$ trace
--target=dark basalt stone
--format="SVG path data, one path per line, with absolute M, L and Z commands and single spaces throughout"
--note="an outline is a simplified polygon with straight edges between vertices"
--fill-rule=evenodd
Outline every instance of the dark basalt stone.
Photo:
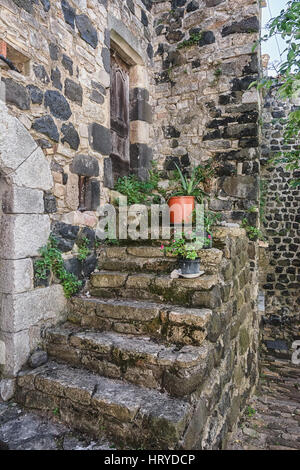
M 59 51 L 59 47 L 54 43 L 50 43 L 49 46 L 50 58 L 55 61 L 58 60 Z
M 68 123 L 70 124 L 63 124 L 61 130 L 64 136 L 65 137 L 61 138 L 61 141 L 64 145 L 65 142 L 68 143 L 73 150 L 77 150 L 79 146 L 80 140 L 78 132 L 77 132 L 72 123 Z
M 126 0 L 126 3 L 129 9 L 132 14 L 135 14 L 135 9 L 133 0 Z
M 176 138 L 180 137 L 180 131 L 178 130 L 173 126 L 163 126 L 162 128 L 164 136 L 167 139 Z
M 103 95 L 106 95 L 106 89 L 99 83 L 92 80 L 91 83 L 92 87 L 94 88 Z
M 148 18 L 144 10 L 141 10 L 141 21 L 143 25 L 147 27 L 149 23 L 148 20 Z
M 136 174 L 143 180 L 147 180 L 149 175 L 148 171 L 151 167 L 151 163 L 153 155 L 152 153 L 152 149 L 145 144 L 137 143 L 130 145 L 130 169 Z
M 110 30 L 106 28 L 104 32 L 104 43 L 106 46 L 106 47 L 110 49 Z
M 64 266 L 67 271 L 73 274 L 78 278 L 81 279 L 82 277 L 82 263 L 77 257 L 73 257 L 66 260 L 64 260 Z
M 20 110 L 26 110 L 30 109 L 30 96 L 28 90 L 24 86 L 9 78 L 3 78 L 2 81 L 4 82 L 6 91 L 6 102 L 13 105 L 17 106 Z
M 174 10 L 179 7 L 183 7 L 187 2 L 187 0 L 172 0 L 171 7 L 172 5 L 172 10 Z
M 56 200 L 55 196 L 52 195 L 51 192 L 47 191 L 45 192 L 44 193 L 44 198 L 43 196 L 44 202 L 44 209 L 45 213 L 54 213 L 57 211 Z
M 188 153 L 184 155 L 180 158 L 181 166 L 185 168 L 186 168 L 190 166 L 190 160 L 188 154 Z
M 199 40 L 198 45 L 200 47 L 211 44 L 215 43 L 215 36 L 213 32 L 211 31 L 203 31 L 201 35 L 201 39 Z
M 73 173 L 83 176 L 89 176 L 87 177 L 96 176 L 94 177 L 99 176 L 99 167 L 98 160 L 94 157 L 93 157 L 89 155 L 79 154 L 74 157 L 74 158 L 70 166 L 70 171 Z
M 130 121 L 134 121 L 138 120 L 143 121 L 150 123 L 152 123 L 152 109 L 150 105 L 147 101 L 140 99 L 142 100 L 131 100 L 130 105 Z
M 56 66 L 56 68 L 51 70 L 51 80 L 54 87 L 60 90 L 62 90 L 62 84 L 60 80 L 61 79 L 61 75 L 60 71 Z
M 64 121 L 68 120 L 72 113 L 69 104 L 63 95 L 57 91 L 47 90 L 45 94 L 45 100 L 44 98 L 45 108 L 49 107 L 51 114 L 55 117 Z
M 156 27 L 155 30 L 156 35 L 159 36 L 162 32 L 165 26 L 164 25 L 160 25 Z
M 141 0 L 142 2 L 145 6 L 148 11 L 151 11 L 152 7 L 152 2 L 153 4 L 152 0 Z
M 104 47 L 103 46 L 101 54 L 103 62 L 103 64 L 104 68 L 107 73 L 110 73 L 110 52 L 108 48 Z
M 258 32 L 259 30 L 259 22 L 258 17 L 254 16 L 252 17 L 246 18 L 242 20 L 239 22 L 235 22 L 228 26 L 225 26 L 222 31 L 222 35 L 223 37 L 227 36 L 231 34 L 240 33 L 249 33 Z
M 97 90 L 93 89 L 92 92 L 89 97 L 91 101 L 93 101 L 99 104 L 103 104 L 104 102 L 104 98 Z
M 194 0 L 192 0 L 187 6 L 186 11 L 188 12 L 192 12 L 197 10 L 198 8 L 199 10 L 199 3 Z
M 105 158 L 104 161 L 104 186 L 110 188 L 111 190 L 114 186 L 114 182 L 113 171 L 112 162 L 111 158 Z
M 75 27 L 75 10 L 66 0 L 62 0 L 61 3 L 61 5 L 65 21 L 68 24 L 74 29 Z
M 179 168 L 180 166 L 180 161 L 178 157 L 168 156 L 167 156 L 164 163 L 164 169 L 168 171 L 176 170 L 176 164 Z
M 85 239 L 87 239 L 87 247 L 90 249 L 94 247 L 95 239 L 95 231 L 88 227 L 84 227 L 79 233 L 77 237 L 76 243 L 79 247 L 82 246 L 84 238 Z
M 50 115 L 46 115 L 36 119 L 35 120 L 32 125 L 32 128 L 38 132 L 39 132 L 47 136 L 52 140 L 56 142 L 60 141 L 59 140 L 59 133 L 54 121 Z
M 50 142 L 46 139 L 36 139 L 37 144 L 43 149 L 49 148 L 53 148 L 51 147 L 53 146 L 51 142 Z
M 77 237 L 79 231 L 79 227 L 61 222 L 55 221 L 52 226 L 52 231 L 54 235 L 57 234 L 64 238 L 71 240 L 75 240 Z
M 81 85 L 68 78 L 65 81 L 65 93 L 66 97 L 75 102 L 81 105 L 82 105 L 83 93 L 83 91 Z
M 225 1 L 226 0 L 206 0 L 206 6 L 209 7 L 214 7 Z
M 42 350 L 37 350 L 33 352 L 29 358 L 28 363 L 30 367 L 34 369 L 41 366 L 46 363 L 47 363 L 48 359 L 48 355 L 46 351 Z
M 130 101 L 133 100 L 141 100 L 148 101 L 149 99 L 149 92 L 145 88 L 141 88 L 138 87 L 130 89 Z
M 244 75 L 248 75 L 255 74 L 259 72 L 259 67 L 258 58 L 257 54 L 253 54 L 252 53 L 250 62 L 244 67 L 243 72 Z
M 13 0 L 14 4 L 15 4 L 20 8 L 24 9 L 27 13 L 32 14 L 33 12 L 33 1 L 31 0 Z
M 208 133 L 207 134 L 203 136 L 203 141 L 219 139 L 221 138 L 221 131 L 218 129 L 215 130 L 215 131 Z
M 49 0 L 40 0 L 41 3 L 45 12 L 48 12 L 50 9 L 51 5 Z
M 67 56 L 64 53 L 62 59 L 62 64 L 64 68 L 68 71 L 71 76 L 73 76 L 73 63 L 72 59 Z
M 233 92 L 240 91 L 244 91 L 248 90 L 250 84 L 256 80 L 257 80 L 257 76 L 253 75 L 255 76 L 246 76 L 241 79 L 236 78 L 232 80 L 232 90 Z
M 35 64 L 33 66 L 33 70 L 35 74 L 36 78 L 37 78 L 42 82 L 45 84 L 49 84 L 50 82 L 49 76 L 48 75 L 43 65 Z
M 109 155 L 111 151 L 111 135 L 109 129 L 97 123 L 92 123 L 89 127 L 89 140 L 90 144 L 94 150 L 104 155 Z
M 80 14 L 82 15 L 76 15 L 75 19 L 78 30 L 81 38 L 85 41 L 95 49 L 97 47 L 98 43 L 98 37 L 97 32 L 88 16 L 84 14 Z
M 154 55 L 153 47 L 151 43 L 149 41 L 147 48 L 147 50 L 146 51 L 149 58 L 152 59 Z
M 96 269 L 97 263 L 97 256 L 94 254 L 90 254 L 83 262 L 83 267 L 82 269 L 84 277 L 89 277 L 94 270 Z
M 97 210 L 100 204 L 100 182 L 97 180 L 93 178 L 89 178 L 86 185 L 85 194 L 85 204 L 86 210 L 95 211 Z

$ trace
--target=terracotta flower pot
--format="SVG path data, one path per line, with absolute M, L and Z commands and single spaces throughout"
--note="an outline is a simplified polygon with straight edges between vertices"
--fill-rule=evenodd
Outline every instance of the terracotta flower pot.
M 168 204 L 170 211 L 170 224 L 180 224 L 183 222 L 188 223 L 188 222 L 192 223 L 192 213 L 195 207 L 195 196 L 174 196 L 169 199 Z

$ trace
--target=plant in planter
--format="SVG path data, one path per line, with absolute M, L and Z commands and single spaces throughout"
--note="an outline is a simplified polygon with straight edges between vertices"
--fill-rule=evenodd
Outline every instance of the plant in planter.
M 169 245 L 165 246 L 162 245 L 161 248 L 166 254 L 170 254 L 178 257 L 179 266 L 181 273 L 184 277 L 197 277 L 204 272 L 200 272 L 200 259 L 198 256 L 198 251 L 204 247 L 208 242 L 202 237 L 197 236 L 196 234 L 191 232 L 189 238 L 186 237 L 184 233 L 179 233 L 171 240 Z
M 168 203 L 170 210 L 170 222 L 173 224 L 179 224 L 183 222 L 191 222 L 192 213 L 195 207 L 195 198 L 202 201 L 204 193 L 199 187 L 200 179 L 197 175 L 197 167 L 194 168 L 190 178 L 183 174 L 183 173 L 176 163 L 177 173 L 178 182 L 180 183 L 180 187 L 177 191 L 173 192 L 171 197 L 169 198 Z

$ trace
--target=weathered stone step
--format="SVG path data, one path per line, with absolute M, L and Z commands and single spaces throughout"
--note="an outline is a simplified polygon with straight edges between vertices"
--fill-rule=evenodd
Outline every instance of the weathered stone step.
M 151 337 L 178 344 L 187 344 L 200 345 L 205 339 L 211 328 L 212 311 L 209 309 L 198 309 L 144 301 L 91 298 L 81 296 L 71 298 L 69 305 L 70 307 L 68 318 L 69 321 L 80 325 L 84 327 L 94 328 L 102 331 L 112 331 L 129 334 L 138 335 L 146 335 Z
M 140 272 L 165 273 L 170 272 L 178 267 L 178 259 L 170 255 L 165 256 L 163 250 L 155 246 L 120 246 L 116 247 L 102 247 L 98 253 L 98 266 L 100 270 L 114 270 L 130 272 Z M 201 261 L 201 269 L 208 274 L 214 274 L 219 272 L 223 255 L 223 251 L 216 249 L 205 249 L 199 250 L 198 255 Z
M 116 271 L 101 271 L 92 273 L 90 281 L 90 291 L 92 295 L 104 298 L 125 298 L 149 300 L 157 302 L 166 302 L 178 305 L 211 308 L 215 308 L 221 305 L 221 294 L 219 286 L 219 279 L 217 275 L 203 275 L 195 279 L 171 279 L 170 276 L 140 273 L 127 273 Z
M 184 396 L 193 392 L 202 382 L 207 375 L 212 353 L 211 343 L 206 342 L 199 346 L 186 346 L 166 345 L 155 342 L 148 337 L 124 335 L 113 332 L 98 332 L 94 330 L 79 329 L 72 325 L 47 329 L 46 336 L 46 348 L 51 357 L 58 361 L 63 361 L 75 366 L 83 367 L 107 377 L 114 378 L 122 378 L 135 384 L 166 391 L 175 396 Z
M 190 405 L 184 400 L 173 398 L 154 390 L 141 387 L 121 381 L 106 378 L 85 370 L 53 362 L 32 371 L 25 371 L 20 374 L 17 380 L 17 401 L 29 408 L 55 414 L 63 422 L 78 430 L 87 432 L 98 438 L 105 436 L 118 446 L 132 446 L 136 449 L 142 447 L 148 449 L 171 449 L 175 448 L 185 429 L 191 413 Z

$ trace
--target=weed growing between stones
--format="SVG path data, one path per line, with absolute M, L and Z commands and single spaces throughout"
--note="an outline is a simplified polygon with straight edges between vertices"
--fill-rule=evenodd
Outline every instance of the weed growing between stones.
M 88 247 L 89 241 L 87 237 L 83 237 L 81 241 L 80 246 L 78 252 L 78 259 L 81 261 L 85 260 L 88 256 L 90 254 L 90 250 Z
M 177 47 L 177 49 L 181 49 L 183 48 L 190 47 L 196 44 L 202 39 L 202 34 L 204 33 L 200 32 L 202 33 L 196 33 L 191 35 L 189 39 L 187 40 L 182 41 Z
M 256 412 L 256 410 L 250 406 L 248 406 L 246 410 L 246 415 L 250 418 L 254 416 Z
M 75 275 L 67 271 L 64 266 L 64 263 L 61 252 L 57 247 L 57 242 L 55 238 L 50 235 L 47 245 L 43 247 L 39 250 L 41 258 L 35 261 L 34 265 L 35 271 L 35 277 L 38 279 L 47 279 L 48 275 L 52 272 L 60 281 L 63 287 L 64 293 L 67 299 L 68 298 L 77 293 L 82 285 L 82 281 L 78 280 Z
M 242 222 L 242 226 L 246 231 L 249 239 L 253 241 L 260 240 L 265 240 L 265 238 L 262 233 L 260 229 L 254 226 L 250 225 L 249 224 L 246 218 L 244 218 Z

